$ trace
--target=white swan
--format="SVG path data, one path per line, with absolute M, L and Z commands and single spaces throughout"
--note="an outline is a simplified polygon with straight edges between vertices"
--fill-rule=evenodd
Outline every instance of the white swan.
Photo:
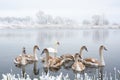
M 41 54 L 45 54 L 44 53 L 46 54 L 45 60 L 45 64 L 44 67 L 48 67 L 49 69 L 49 67 L 56 68 L 60 67 L 62 65 L 63 61 L 59 58 L 57 57 L 49 58 L 49 52 L 47 48 L 45 48 L 42 52 Z
M 58 53 L 57 49 L 60 44 L 57 40 L 55 43 L 55 47 L 54 48 L 50 47 L 47 48 L 49 52 L 50 53 L 54 53 L 54 57 L 56 57 L 57 52 Z
M 107 50 L 105 46 L 101 45 L 99 49 L 100 61 L 94 58 L 88 58 L 84 59 L 83 63 L 88 66 L 96 67 L 101 66 L 105 66 L 105 63 L 102 51 L 105 50 Z
M 57 40 L 55 43 L 55 47 L 54 48 L 50 47 L 46 48 L 47 49 L 49 53 L 54 53 L 54 57 L 57 57 L 56 56 L 57 52 L 58 54 L 57 48 L 59 44 L 60 46 L 60 44 Z M 40 57 L 41 61 L 44 62 L 45 62 L 45 57 Z M 51 56 L 47 57 L 50 59 L 54 58 Z

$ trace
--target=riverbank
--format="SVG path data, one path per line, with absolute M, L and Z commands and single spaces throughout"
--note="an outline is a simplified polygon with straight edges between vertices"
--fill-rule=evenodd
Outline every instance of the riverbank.
M 54 28 L 59 29 L 120 29 L 120 26 L 118 25 L 78 25 L 72 24 L 74 25 L 59 24 L 37 24 L 33 25 L 29 24 L 25 25 L 21 24 L 17 25 L 19 24 L 9 24 L 11 25 L 7 24 L 2 25 L 4 24 L 0 24 L 0 29 L 18 29 L 31 28 L 42 28 L 53 29 L 51 28 L 56 29 Z

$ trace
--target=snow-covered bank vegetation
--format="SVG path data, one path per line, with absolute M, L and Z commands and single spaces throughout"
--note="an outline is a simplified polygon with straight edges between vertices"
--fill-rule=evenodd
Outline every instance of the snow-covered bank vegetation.
M 16 75 L 12 73 L 8 73 L 6 74 L 2 74 L 3 78 L 2 80 L 71 80 L 68 74 L 64 75 L 61 73 L 59 75 L 55 76 L 50 75 L 49 73 L 47 74 L 42 73 L 42 75 L 37 78 L 35 78 L 31 79 L 29 75 L 26 75 L 26 77 L 22 77 L 22 76 L 18 74 Z M 75 79 L 73 80 L 120 80 L 120 72 L 118 69 L 117 71 L 115 67 L 114 69 L 114 73 L 109 73 L 109 74 L 105 72 L 106 73 L 101 74 L 100 72 L 98 75 L 90 75 L 86 73 L 82 74 L 77 73 L 76 75 L 75 73 Z
M 14 17 L 10 16 L 4 17 L 0 17 L 0 29 L 11 28 L 9 29 L 20 28 L 76 28 L 74 29 L 78 28 L 82 29 L 80 28 L 118 28 L 116 29 L 120 28 L 120 25 L 118 24 L 110 24 L 108 20 L 103 16 L 97 15 L 92 16 L 91 20 L 83 20 L 83 22 L 81 24 L 73 20 L 68 18 L 64 18 L 59 16 L 54 16 L 47 14 L 43 13 L 45 12 L 39 11 L 39 12 L 35 14 L 37 15 L 30 17 L 32 16 L 20 17 Z
M 49 25 L 54 27 L 55 26 L 59 26 L 57 27 L 64 25 L 71 25 L 76 24 L 75 21 L 71 20 L 73 19 L 58 17 L 60 16 L 53 16 L 43 13 L 45 12 L 39 11 L 40 12 L 36 13 L 36 16 L 32 17 L 31 16 L 21 17 L 13 17 L 7 16 L 9 17 L 0 17 L 0 29 L 5 28 L 28 28 L 39 27 L 40 28 L 44 26 L 45 27 Z

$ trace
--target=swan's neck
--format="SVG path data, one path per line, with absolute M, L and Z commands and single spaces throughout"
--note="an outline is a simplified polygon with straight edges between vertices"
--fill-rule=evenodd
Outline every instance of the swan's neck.
M 78 62 L 79 58 L 77 56 L 75 59 L 75 62 Z
M 23 55 L 22 57 L 21 64 L 24 65 L 26 64 L 26 59 Z
M 48 64 L 49 56 L 49 52 L 46 52 L 46 61 L 45 62 L 47 66 Z
M 33 55 L 35 59 L 35 60 L 39 60 L 38 59 L 36 52 L 36 50 L 35 47 L 33 51 Z
M 79 51 L 81 57 L 82 57 L 82 53 L 83 49 L 80 49 L 80 53 Z
M 104 57 L 103 56 L 102 49 L 100 49 L 99 52 L 100 58 L 100 62 L 103 67 L 105 64 Z
M 56 43 L 54 48 L 56 51 L 54 53 L 54 57 L 56 57 L 58 46 Z

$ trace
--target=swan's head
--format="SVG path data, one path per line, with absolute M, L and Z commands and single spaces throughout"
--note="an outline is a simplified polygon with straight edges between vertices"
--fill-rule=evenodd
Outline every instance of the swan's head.
M 82 57 L 78 54 L 80 53 L 76 53 L 74 56 L 74 59 L 81 59 Z
M 88 53 L 88 50 L 86 46 L 82 46 L 81 48 L 82 50 L 85 49 Z
M 101 45 L 100 48 L 100 50 L 103 50 L 107 51 L 107 48 L 103 45 Z
M 26 51 L 24 46 L 23 49 L 23 53 L 26 54 Z
M 46 48 L 42 51 L 41 55 L 45 53 L 48 53 L 49 52 L 47 48 Z
M 40 50 L 37 44 L 36 46 L 35 44 L 34 49 Z
M 57 45 L 59 45 L 61 44 L 57 41 L 55 41 L 56 46 Z

